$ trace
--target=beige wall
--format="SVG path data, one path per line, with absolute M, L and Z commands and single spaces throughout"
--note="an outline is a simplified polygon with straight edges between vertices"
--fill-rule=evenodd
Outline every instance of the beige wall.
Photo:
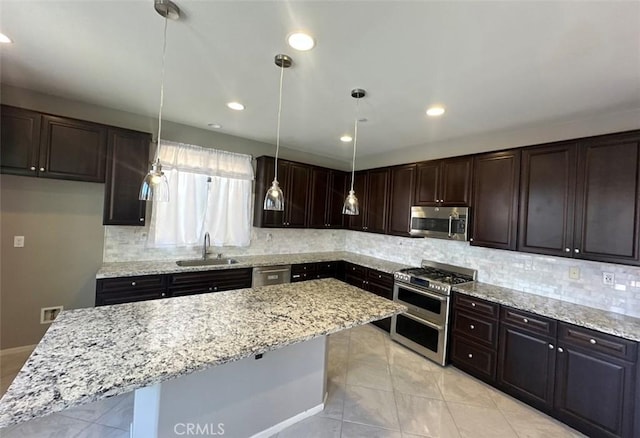
M 102 216 L 104 184 L 76 182 L 7 175 L 0 175 L 0 243 L 0 307 L 0 345 L 2 349 L 37 343 L 48 326 L 40 324 L 40 308 L 62 305 L 67 309 L 93 306 L 95 293 L 95 275 L 102 262 L 103 238 Z M 13 238 L 17 235 L 25 236 L 25 248 L 13 248 Z

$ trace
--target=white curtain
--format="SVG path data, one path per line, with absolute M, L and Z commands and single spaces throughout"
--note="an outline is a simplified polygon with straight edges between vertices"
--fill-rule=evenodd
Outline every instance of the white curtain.
M 155 246 L 193 246 L 202 244 L 204 232 L 210 232 L 211 244 L 215 246 L 246 246 L 250 244 L 251 222 L 251 192 L 253 176 L 251 156 L 179 143 L 163 142 L 160 152 L 160 159 L 169 183 L 170 201 L 165 203 L 153 203 L 149 242 Z

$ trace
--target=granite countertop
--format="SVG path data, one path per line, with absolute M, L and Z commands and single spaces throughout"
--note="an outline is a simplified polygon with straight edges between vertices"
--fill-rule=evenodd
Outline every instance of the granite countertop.
M 334 279 L 324 279 L 304 282 L 101 307 L 63 311 L 50 327 L 0 402 L 0 428 L 165 381 L 201 370 L 388 317 L 406 311 L 405 307 Z
M 453 287 L 454 291 L 529 312 L 605 333 L 640 342 L 640 319 L 620 314 L 542 296 L 479 282 L 473 282 Z
M 186 272 L 268 266 L 342 260 L 378 270 L 387 273 L 391 273 L 410 266 L 371 257 L 343 251 L 339 252 L 318 252 L 294 254 L 284 254 L 262 255 L 232 257 L 239 262 L 231 265 L 218 265 L 183 267 L 178 266 L 175 261 L 156 261 L 122 262 L 105 263 L 96 275 L 97 279 L 132 276 Z

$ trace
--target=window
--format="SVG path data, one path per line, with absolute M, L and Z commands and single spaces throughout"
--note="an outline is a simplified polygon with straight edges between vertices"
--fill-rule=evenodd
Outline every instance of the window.
M 149 240 L 152 246 L 191 246 L 201 244 L 205 232 L 210 232 L 212 246 L 248 246 L 250 242 L 251 226 L 251 197 L 253 174 L 251 156 L 179 143 L 163 142 L 160 152 L 160 159 L 169 183 L 170 198 L 168 203 L 153 203 Z

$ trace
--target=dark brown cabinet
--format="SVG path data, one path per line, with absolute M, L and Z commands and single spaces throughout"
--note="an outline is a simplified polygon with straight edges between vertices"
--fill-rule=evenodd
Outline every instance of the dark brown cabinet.
M 345 189 L 346 179 L 346 174 L 343 172 L 335 171 L 324 168 L 312 167 L 310 173 L 310 193 L 308 217 L 308 226 L 311 228 L 342 228 L 343 224 L 342 206 L 346 195 Z
M 172 297 L 190 295 L 239 289 L 251 287 L 252 279 L 252 268 L 244 268 L 242 269 L 216 270 L 208 271 L 178 273 L 168 275 L 167 283 L 168 295 Z
M 328 261 L 326 262 L 319 262 L 299 264 L 295 264 L 291 266 L 291 282 L 296 282 L 326 278 L 338 278 L 340 269 L 340 261 Z
M 570 142 L 523 149 L 522 186 L 520 201 L 520 235 L 518 249 L 522 251 L 565 256 L 590 260 L 638 265 L 640 261 L 640 133 L 634 132 L 592 138 L 576 142 Z
M 2 106 L 2 146 L 2 172 L 23 175 L 72 180 L 95 182 L 104 182 L 107 134 L 107 127 L 99 124 L 73 119 L 50 115 L 8 106 Z
M 474 157 L 473 183 L 473 196 L 471 245 L 513 250 L 516 248 L 520 167 L 520 150 L 515 150 L 483 154 Z
M 141 183 L 148 169 L 149 161 L 149 149 L 151 138 L 150 134 L 127 130 L 110 128 L 108 134 L 107 160 L 105 186 L 105 200 L 103 214 L 103 225 L 136 225 L 143 226 L 145 222 L 145 216 L 146 202 L 138 199 Z
M 98 279 L 96 285 L 96 294 L 95 305 L 100 306 L 150 300 L 162 298 L 167 296 L 166 285 L 166 276 L 162 275 L 149 275 L 145 276 L 120 277 L 114 278 Z
M 391 300 L 393 299 L 393 275 L 370 268 L 347 262 L 345 265 L 345 282 L 352 285 L 373 293 L 381 297 Z M 391 328 L 391 318 L 386 318 L 372 323 L 385 331 L 390 332 Z
M 355 230 L 365 231 L 377 233 L 385 233 L 387 221 L 387 208 L 389 197 L 389 193 L 390 173 L 388 168 L 370 170 L 365 172 L 359 172 L 355 174 L 354 189 L 359 201 L 359 215 L 349 217 L 349 228 Z
M 416 176 L 416 164 L 393 167 L 390 171 L 390 190 L 387 233 L 400 236 L 409 236 L 411 217 L 411 207 L 413 204 Z
M 471 196 L 472 157 L 467 156 L 417 163 L 417 179 L 415 193 L 415 204 L 427 206 L 470 206 Z

